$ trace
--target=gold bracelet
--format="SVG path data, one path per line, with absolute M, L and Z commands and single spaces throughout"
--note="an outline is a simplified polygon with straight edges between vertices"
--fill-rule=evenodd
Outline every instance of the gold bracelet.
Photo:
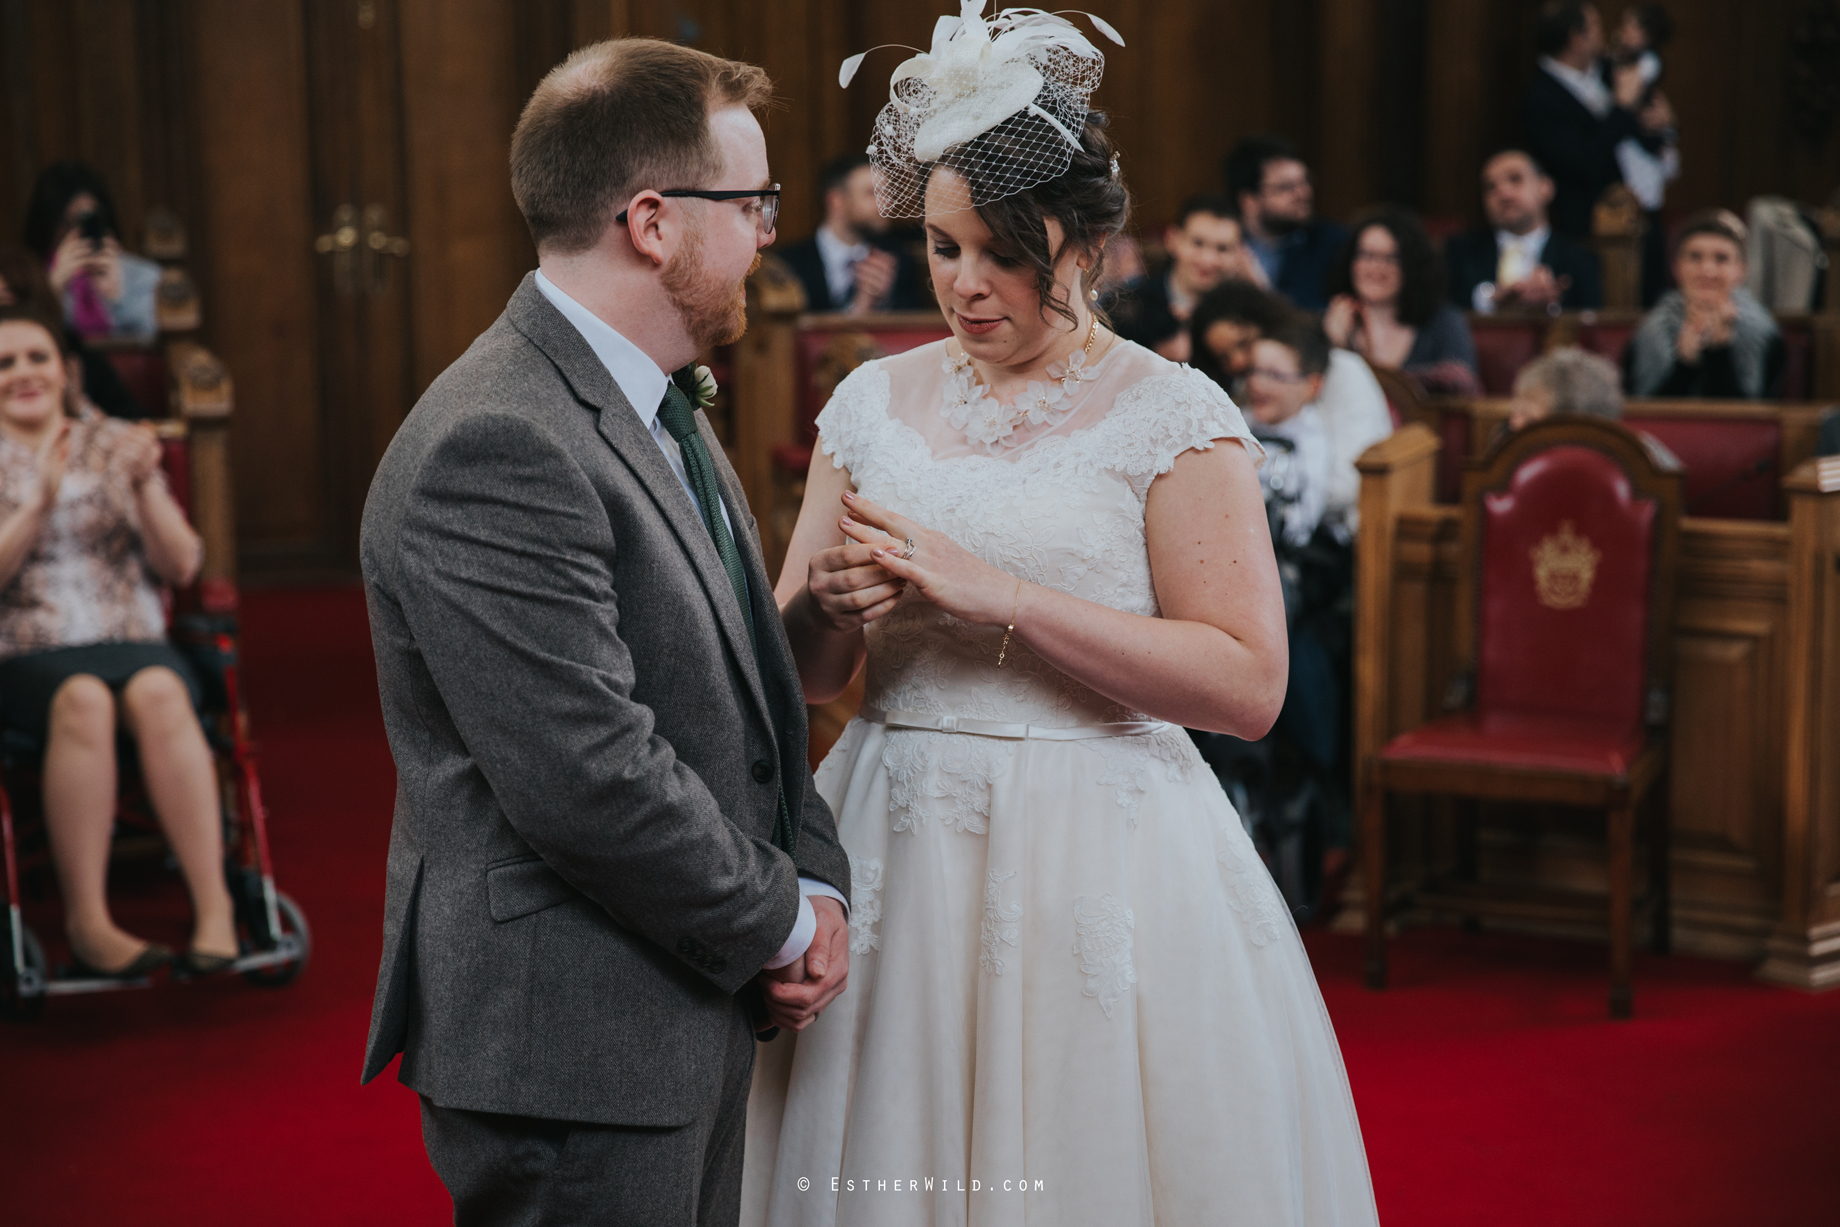
M 1002 667 L 1009 642 L 1014 629 L 1016 620 L 1019 610 L 1020 593 L 1023 581 L 1019 577 L 1017 586 L 1011 621 L 1007 627 L 999 652 L 998 665 Z

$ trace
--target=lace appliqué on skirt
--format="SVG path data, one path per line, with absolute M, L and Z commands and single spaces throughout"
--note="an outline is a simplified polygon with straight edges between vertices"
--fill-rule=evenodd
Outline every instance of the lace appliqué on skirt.
M 1235 834 L 1244 839 L 1243 833 L 1222 830 L 1218 837 L 1217 856 L 1231 909 L 1247 924 L 1247 934 L 1255 946 L 1264 947 L 1280 934 L 1286 916 L 1283 903 L 1264 865 L 1254 857 L 1250 861 L 1234 840 Z
M 882 748 L 882 762 L 890 780 L 890 807 L 895 818 L 893 831 L 917 831 L 930 815 L 960 832 L 988 834 L 992 783 L 1004 773 L 1009 759 L 1005 746 L 988 738 L 908 730 L 890 730 Z
M 1001 976 L 1005 965 L 999 954 L 1000 945 L 1017 946 L 1020 932 L 1019 923 L 1023 910 L 1020 904 L 1003 905 L 1000 898 L 1003 883 L 1016 875 L 1017 871 L 1000 872 L 992 867 L 987 873 L 980 940 L 980 969 L 987 974 Z
M 874 929 L 882 914 L 880 895 L 884 879 L 883 863 L 879 858 L 862 860 L 850 855 L 852 884 L 849 928 L 851 954 L 861 954 L 880 949 L 880 936 Z
M 1106 1017 L 1110 1019 L 1117 1004 L 1137 981 L 1132 952 L 1133 912 L 1109 893 L 1098 897 L 1082 896 L 1075 899 L 1073 910 L 1076 934 L 1072 952 L 1080 959 L 1080 971 L 1088 978 L 1082 994 L 1097 999 Z
M 1099 739 L 1078 743 L 1103 756 L 1107 772 L 1096 781 L 1099 785 L 1114 788 L 1117 805 L 1124 811 L 1128 825 L 1134 827 L 1138 824 L 1142 802 L 1158 774 L 1172 784 L 1186 783 L 1197 760 L 1197 754 L 1185 733 L 1174 731 L 1132 737 Z

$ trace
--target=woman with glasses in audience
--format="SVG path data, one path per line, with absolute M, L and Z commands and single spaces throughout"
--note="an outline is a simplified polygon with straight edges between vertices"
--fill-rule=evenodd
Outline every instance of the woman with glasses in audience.
M 1446 274 L 1440 257 L 1419 221 L 1407 211 L 1384 207 L 1361 217 L 1327 281 L 1331 302 L 1323 326 L 1333 345 L 1359 353 L 1374 365 L 1399 368 L 1415 376 L 1429 391 L 1472 395 L 1479 391 L 1475 344 L 1463 314 L 1446 303 Z
M 232 904 L 225 882 L 217 773 L 196 712 L 200 685 L 186 661 L 168 643 L 160 584 L 189 584 L 202 564 L 203 547 L 160 475 L 161 445 L 152 429 L 103 416 L 78 404 L 68 377 L 62 325 L 53 316 L 18 305 L 0 308 L 0 729 L 11 743 L 43 747 L 42 786 L 45 819 L 60 885 L 72 955 L 82 975 L 131 979 L 148 975 L 175 957 L 172 950 L 126 933 L 112 919 L 104 894 L 116 804 L 118 731 L 135 741 L 145 786 L 192 896 L 196 921 L 185 963 L 195 974 L 225 969 L 238 954 Z
M 1631 395 L 1649 397 L 1779 399 L 1782 395 L 1787 350 L 1780 330 L 1771 313 L 1746 289 L 1745 224 L 1728 210 L 1701 211 L 1688 219 L 1675 242 L 1674 273 L 1678 288 L 1664 294 L 1634 334 L 1625 355 L 1625 385 Z

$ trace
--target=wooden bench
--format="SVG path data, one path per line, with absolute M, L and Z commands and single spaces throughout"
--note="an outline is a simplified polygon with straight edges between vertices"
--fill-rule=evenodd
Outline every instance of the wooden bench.
M 1815 454 L 1821 422 L 1832 404 L 1814 403 L 1633 399 L 1625 403 L 1624 420 L 1658 439 L 1680 458 L 1687 471 L 1687 512 L 1691 515 L 1746 519 L 1781 520 L 1786 510 L 1779 493 L 1780 479 Z M 1413 410 L 1413 419 L 1431 430 L 1442 442 L 1435 491 L 1438 503 L 1455 503 L 1464 462 L 1482 455 L 1507 419 L 1510 402 L 1503 398 L 1432 398 Z
M 776 261 L 765 259 L 749 282 L 749 331 L 732 349 L 734 448 L 731 457 L 759 521 L 763 550 L 770 572 L 777 573 L 803 497 L 804 481 L 816 440 L 815 420 L 840 381 L 864 362 L 950 336 L 944 317 L 933 311 L 871 314 L 864 316 L 806 314 L 804 294 L 796 279 Z
M 1645 313 L 1628 309 L 1605 309 L 1546 316 L 1527 314 L 1470 314 L 1468 318 L 1477 349 L 1479 380 L 1486 395 L 1510 396 L 1515 375 L 1536 356 L 1570 344 L 1601 355 L 1621 369 L 1624 351 Z M 1840 399 L 1840 314 L 1778 313 L 1776 317 L 1785 341 L 1784 400 Z
M 1684 518 L 1671 720 L 1673 940 L 1683 950 L 1756 960 L 1765 979 L 1813 988 L 1840 983 L 1840 735 L 1840 457 L 1796 462 L 1780 484 L 1785 514 L 1779 520 Z M 1456 580 L 1461 565 L 1458 508 L 1435 502 L 1442 447 L 1437 432 L 1414 422 L 1361 457 L 1362 489 L 1355 620 L 1355 759 L 1359 763 L 1393 737 L 1439 714 L 1454 680 Z M 1582 926 L 1569 914 L 1511 914 L 1517 889 L 1562 889 L 1583 900 L 1606 898 L 1601 838 L 1567 812 L 1497 807 L 1485 814 L 1476 863 L 1482 881 L 1500 887 L 1507 904 L 1496 922 L 1539 931 L 1603 936 L 1602 926 Z M 1394 882 L 1405 886 L 1452 869 L 1460 848 L 1438 802 L 1399 797 L 1391 810 Z M 1359 929 L 1362 886 L 1355 882 L 1345 894 L 1338 927 Z

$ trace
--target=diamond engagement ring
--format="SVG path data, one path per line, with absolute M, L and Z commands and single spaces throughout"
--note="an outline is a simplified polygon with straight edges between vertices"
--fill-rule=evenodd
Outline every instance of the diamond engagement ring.
M 911 560 L 917 551 L 917 547 L 915 542 L 911 537 L 905 538 L 905 548 L 898 556 L 903 560 Z

